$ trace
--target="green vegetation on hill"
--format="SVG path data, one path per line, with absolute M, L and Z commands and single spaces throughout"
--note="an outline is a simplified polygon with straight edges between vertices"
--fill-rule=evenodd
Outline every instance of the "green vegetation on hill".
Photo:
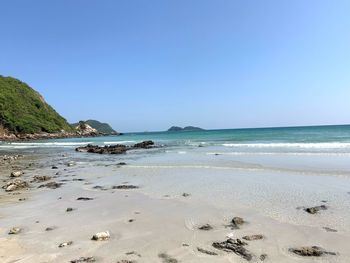
M 102 123 L 96 120 L 89 120 L 85 121 L 82 121 L 98 131 L 99 132 L 106 134 L 117 134 L 117 133 L 110 125 L 106 123 Z M 75 124 L 70 124 L 74 127 L 78 126 L 80 124 L 78 123 L 73 123 Z
M 58 132 L 62 130 L 68 131 L 72 131 L 72 127 L 68 124 L 66 120 L 57 113 L 51 106 L 46 103 L 41 95 L 23 82 L 11 77 L 4 77 L 0 75 L 0 126 L 13 133 L 32 133 L 47 132 L 49 133 Z

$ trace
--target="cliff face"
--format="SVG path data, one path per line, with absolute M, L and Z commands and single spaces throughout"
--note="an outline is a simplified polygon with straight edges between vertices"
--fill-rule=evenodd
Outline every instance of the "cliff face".
M 108 135 L 117 135 L 118 133 L 107 123 L 102 123 L 96 120 L 89 120 L 85 121 L 81 121 L 88 125 L 92 128 L 97 130 L 97 132 L 102 133 Z M 74 126 L 72 127 L 76 127 L 81 123 L 75 123 L 70 125 Z
M 47 133 L 64 133 L 73 132 L 72 128 L 63 117 L 58 114 L 49 104 L 47 104 L 41 95 L 23 82 L 14 78 L 0 76 L 0 134 L 11 136 L 23 135 L 24 134 Z

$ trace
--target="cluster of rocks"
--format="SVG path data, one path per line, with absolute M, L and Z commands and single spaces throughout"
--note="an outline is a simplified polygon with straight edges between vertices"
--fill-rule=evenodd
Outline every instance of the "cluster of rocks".
M 101 146 L 88 144 L 87 146 L 84 146 L 76 148 L 76 151 L 81 152 L 95 153 L 102 154 L 121 154 L 125 153 L 129 150 L 138 149 L 148 149 L 154 147 L 154 142 L 152 141 L 143 141 L 143 142 L 132 145 L 134 146 L 121 145 L 123 144 L 111 145 Z
M 0 157 L 0 160 L 4 161 L 11 162 L 23 157 L 22 155 L 4 155 Z
M 7 192 L 9 192 L 26 188 L 30 187 L 29 186 L 29 184 L 25 181 L 21 179 L 17 178 L 13 180 L 6 183 L 7 184 L 2 187 Z

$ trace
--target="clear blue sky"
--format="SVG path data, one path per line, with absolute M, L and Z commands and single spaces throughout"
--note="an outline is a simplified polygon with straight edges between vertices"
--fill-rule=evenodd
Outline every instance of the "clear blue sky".
M 0 7 L 0 74 L 19 78 L 38 90 L 54 108 L 71 122 L 92 118 L 111 123 L 114 128 L 120 131 L 164 130 L 173 125 L 195 125 L 207 128 L 221 128 L 350 123 L 350 0 L 327 1 L 317 0 L 254 0 L 123 0 L 62 0 L 58 1 L 38 0 L 2 0 Z

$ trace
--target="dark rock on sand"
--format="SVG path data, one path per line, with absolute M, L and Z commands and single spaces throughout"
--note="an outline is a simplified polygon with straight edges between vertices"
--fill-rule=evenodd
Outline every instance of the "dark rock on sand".
M 93 257 L 80 257 L 79 259 L 75 259 L 70 261 L 72 263 L 79 263 L 90 262 L 94 262 L 97 260 Z
M 102 190 L 109 190 L 105 187 L 101 186 L 97 185 L 98 186 L 94 186 L 93 189 Z
M 200 230 L 208 231 L 213 229 L 213 228 L 210 224 L 207 224 L 203 225 L 197 228 Z
M 12 173 L 11 171 L 10 177 L 13 177 L 11 178 L 15 177 L 19 177 L 23 175 L 25 173 L 22 171 L 13 171 Z
M 322 248 L 317 246 L 313 246 L 311 247 L 306 247 L 294 248 L 290 248 L 289 251 L 300 256 L 309 257 L 318 257 L 326 255 L 336 255 L 336 253 L 334 252 L 329 252 Z
M 121 162 L 117 163 L 117 165 L 121 166 L 128 165 L 124 162 Z
M 109 231 L 104 231 L 106 232 L 102 232 L 96 233 L 96 234 L 92 236 L 91 240 L 98 241 L 105 241 L 109 239 L 110 239 L 110 235 Z
M 44 187 L 52 189 L 56 189 L 62 186 L 63 184 L 64 183 L 50 182 L 49 183 L 40 185 L 38 188 L 44 188 Z
M 69 207 L 66 209 L 66 212 L 72 212 L 73 210 L 73 208 Z
M 215 248 L 227 252 L 232 252 L 240 256 L 248 261 L 252 260 L 253 256 L 248 250 L 243 247 L 246 245 L 247 245 L 247 243 L 243 242 L 239 239 L 232 239 L 230 238 L 225 241 L 221 242 L 215 242 L 211 245 Z
M 52 169 L 58 169 L 58 167 L 56 166 L 52 166 Z
M 334 229 L 327 227 L 323 227 L 323 229 L 324 229 L 328 232 L 339 232 L 335 229 Z
M 239 226 L 245 223 L 244 219 L 240 217 L 235 217 L 231 220 L 231 224 L 229 226 L 233 229 L 239 229 Z
M 202 253 L 209 255 L 219 255 L 215 252 L 214 252 L 198 247 L 197 246 L 197 250 Z
M 15 227 L 14 227 L 10 229 L 8 233 L 9 235 L 13 235 L 17 234 L 21 232 L 21 228 Z
M 325 205 L 320 205 L 322 206 L 318 206 L 306 208 L 303 210 L 310 214 L 315 214 L 322 210 L 326 210 L 329 208 Z
M 161 253 L 157 256 L 160 258 L 161 258 L 163 263 L 178 263 L 178 260 L 174 258 L 173 258 L 167 254 L 165 253 Z
M 47 231 L 51 231 L 55 229 L 55 227 L 48 227 L 44 230 Z
M 61 248 L 69 246 L 73 244 L 73 241 L 70 241 L 66 242 L 60 243 L 58 247 Z
M 265 261 L 267 258 L 268 257 L 267 254 L 261 254 L 259 258 L 261 261 Z
M 140 187 L 133 185 L 119 185 L 117 186 L 113 186 L 112 189 L 126 190 L 131 189 L 136 189 Z
M 37 175 L 35 176 L 34 176 L 32 181 L 30 182 L 42 182 L 50 180 L 52 178 L 49 176 L 44 176 L 46 175 L 42 176 Z
M 93 200 L 93 198 L 85 197 L 81 197 L 77 198 L 77 200 L 82 201 L 86 201 Z
M 187 193 L 183 193 L 182 196 L 185 197 L 189 197 L 191 195 Z
M 8 192 L 9 192 L 26 188 L 29 186 L 27 182 L 23 180 L 19 179 L 15 179 L 9 182 L 4 186 L 3 187 L 7 193 Z
M 125 260 L 120 260 L 115 263 L 136 263 L 136 261 L 131 260 L 127 260 L 123 259 Z
M 260 240 L 264 238 L 264 236 L 260 234 L 256 235 L 250 235 L 242 237 L 242 239 L 249 241 Z

